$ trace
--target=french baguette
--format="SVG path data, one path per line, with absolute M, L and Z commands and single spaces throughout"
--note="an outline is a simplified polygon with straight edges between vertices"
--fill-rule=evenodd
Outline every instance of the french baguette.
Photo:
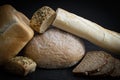
M 93 22 L 82 17 L 76 15 L 60 8 L 58 8 L 56 12 L 56 17 L 52 25 L 66 31 L 78 36 L 83 38 L 97 45 L 110 51 L 116 53 L 120 53 L 120 35 L 119 33 L 108 30 Z

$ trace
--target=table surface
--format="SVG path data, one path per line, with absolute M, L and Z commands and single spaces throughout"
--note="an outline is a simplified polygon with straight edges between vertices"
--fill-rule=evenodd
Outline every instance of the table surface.
M 97 1 L 99 0 L 94 1 L 86 0 L 71 0 L 67 1 L 63 0 L 18 0 L 3 0 L 1 1 L 0 2 L 0 6 L 6 4 L 10 4 L 18 10 L 25 14 L 29 19 L 30 19 L 35 11 L 41 7 L 46 5 L 49 6 L 55 10 L 60 7 L 68 11 L 76 14 L 92 21 L 97 23 L 105 28 L 118 32 L 120 32 L 120 28 L 119 24 L 120 19 L 119 12 L 120 9 L 119 2 L 117 2 L 117 0 L 112 1 L 112 4 L 111 1 L 103 0 Z M 30 74 L 25 77 L 15 76 L 17 75 L 12 75 L 6 72 L 1 68 L 0 69 L 0 80 L 120 80 L 120 78 L 104 77 L 93 77 L 81 76 L 77 76 L 72 73 L 72 71 L 75 66 L 72 66 L 74 67 L 63 69 L 55 69 L 49 70 L 45 69 L 37 68 L 35 72 Z M 91 43 L 86 40 L 82 39 L 84 41 L 86 48 L 86 53 L 87 51 L 98 50 L 105 50 Z M 119 59 L 120 57 L 120 55 L 117 55 L 113 53 L 108 52 Z

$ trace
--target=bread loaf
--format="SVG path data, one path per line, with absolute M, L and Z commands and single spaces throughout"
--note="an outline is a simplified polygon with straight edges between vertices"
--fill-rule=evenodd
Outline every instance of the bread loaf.
M 114 57 L 108 53 L 103 51 L 91 51 L 87 53 L 86 54 L 82 61 L 73 69 L 73 73 L 81 75 L 82 74 L 92 76 L 109 76 L 116 77 L 120 77 L 120 60 Z
M 73 69 L 73 73 L 85 75 L 88 75 L 95 72 L 99 72 L 101 70 L 101 66 L 102 67 L 107 63 L 106 60 L 106 54 L 105 56 L 106 53 L 102 51 L 97 52 L 99 51 L 92 51 L 87 53 L 86 52 L 85 58 L 84 56 L 83 60 L 77 65 L 78 66 Z
M 113 71 L 110 75 L 113 77 L 120 77 L 120 60 L 115 58 L 114 66 L 114 70 Z
M 85 39 L 100 47 L 101 47 L 115 53 L 118 53 L 119 55 L 120 51 L 120 33 L 106 29 L 103 27 L 97 24 L 96 23 L 84 18 L 74 14 L 75 13 L 71 13 L 63 9 L 59 8 L 58 8 L 56 12 L 56 17 L 53 23 L 51 24 L 54 26 L 60 29 L 64 30 L 73 34 L 80 37 Z
M 51 69 L 52 68 L 56 69 L 57 68 L 65 68 L 70 67 L 74 65 L 79 61 L 81 60 L 85 52 L 85 50 L 83 42 L 78 38 L 70 34 L 57 29 L 51 28 L 52 29 L 48 29 L 45 33 L 40 35 L 41 34 L 35 35 L 35 36 L 28 44 L 25 48 L 24 52 L 25 54 L 25 56 L 29 57 L 35 61 L 37 63 L 38 67 L 43 68 Z
M 13 74 L 18 75 L 25 76 L 30 73 L 35 71 L 36 67 L 36 63 L 31 59 L 26 57 L 18 56 L 17 57 L 11 58 L 5 65 L 5 67 L 6 71 L 7 71 Z
M 114 62 L 115 59 L 109 54 L 105 54 L 106 56 L 106 61 L 107 63 L 103 66 L 101 67 L 100 71 L 90 74 L 90 75 L 95 76 L 95 75 L 100 76 L 108 76 L 111 72 L 112 74 L 112 72 L 114 68 L 115 60 Z M 98 53 L 99 55 L 99 52 Z
M 0 65 L 1 65 L 9 59 L 13 57 L 18 54 L 20 50 L 24 47 L 33 36 L 33 34 L 34 34 L 32 29 L 29 26 L 29 20 L 25 15 L 18 11 L 10 5 L 2 5 L 4 6 L 0 6 Z

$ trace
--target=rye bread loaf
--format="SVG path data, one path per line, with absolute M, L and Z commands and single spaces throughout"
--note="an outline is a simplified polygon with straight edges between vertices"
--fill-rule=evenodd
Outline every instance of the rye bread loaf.
M 107 54 L 103 51 L 89 51 L 91 52 L 87 52 L 85 56 L 81 62 L 73 69 L 73 73 L 79 74 L 88 75 L 92 73 L 97 72 L 101 70 L 101 66 L 102 68 L 105 64 L 106 66 L 107 61 L 106 60 L 106 55 L 104 54 Z
M 7 71 L 13 74 L 18 75 L 25 76 L 30 73 L 35 71 L 36 67 L 36 63 L 31 59 L 26 57 L 20 56 L 16 56 L 18 57 L 11 58 L 5 65 L 5 67 L 6 71 Z
M 77 63 L 77 62 L 81 60 L 84 55 L 85 51 L 84 45 L 82 41 L 78 38 L 68 33 L 55 28 L 51 28 L 47 30 L 44 34 L 40 34 L 36 35 L 35 36 L 28 44 L 25 48 L 24 50 L 25 56 L 29 57 L 35 61 L 37 63 L 38 67 L 43 68 L 51 69 L 52 68 L 56 69 L 57 68 L 65 68 L 70 67 Z
M 55 17 L 55 11 L 51 8 L 47 6 L 43 6 L 43 7 L 37 10 L 33 15 L 30 21 L 30 24 L 31 28 L 40 33 L 43 33 L 52 23 Z
M 101 68 L 99 72 L 97 72 L 90 74 L 90 75 L 94 76 L 92 75 L 96 76 L 94 75 L 101 76 L 107 76 L 113 71 L 115 63 L 114 64 L 115 60 L 114 62 L 115 59 L 109 54 L 107 53 L 105 54 L 106 56 L 107 63 L 103 66 Z
M 115 63 L 114 61 L 115 65 L 114 63 L 114 69 L 112 73 L 110 75 L 114 77 L 120 77 L 120 60 L 115 58 Z
M 4 6 L 0 6 L 0 65 L 4 64 L 6 61 L 18 54 L 21 49 L 29 42 L 27 41 L 30 41 L 33 36 L 33 34 L 34 34 L 32 29 L 29 26 L 29 20 L 25 15 L 18 11 L 10 5 L 2 5 Z

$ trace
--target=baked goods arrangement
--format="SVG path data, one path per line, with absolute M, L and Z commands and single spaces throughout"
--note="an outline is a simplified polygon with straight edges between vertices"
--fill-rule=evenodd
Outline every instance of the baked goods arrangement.
M 98 46 L 115 53 L 120 53 L 120 34 L 116 32 L 108 30 L 93 22 L 81 17 L 67 11 L 60 8 L 59 8 L 55 11 L 51 8 L 47 6 L 44 6 L 36 11 L 33 15 L 30 20 L 22 13 L 18 11 L 13 7 L 10 5 L 2 5 L 4 6 L 0 6 L 0 57 L 0 66 L 4 66 L 4 69 L 9 72 L 13 74 L 15 74 L 25 76 L 35 71 L 36 67 L 40 68 L 51 69 L 58 69 L 71 67 L 75 65 L 78 65 L 72 70 L 73 74 L 91 76 L 109 76 L 116 77 L 120 76 L 120 60 L 114 57 L 110 54 L 104 51 L 92 51 L 86 52 L 84 42 L 79 38 L 83 38 L 89 41 Z M 23 52 L 22 56 L 18 56 L 18 55 L 22 49 L 22 53 Z

